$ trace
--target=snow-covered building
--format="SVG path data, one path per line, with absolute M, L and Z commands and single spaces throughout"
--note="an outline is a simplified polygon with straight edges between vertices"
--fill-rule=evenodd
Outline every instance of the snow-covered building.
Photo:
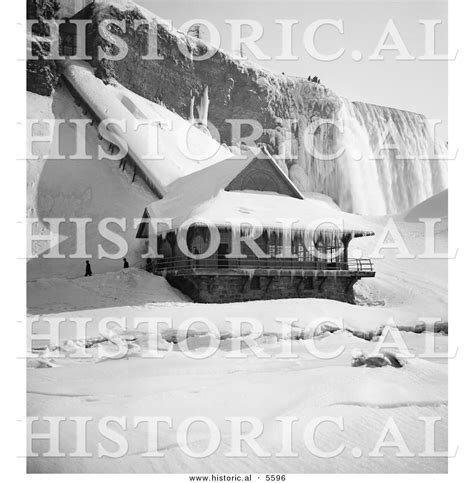
M 136 237 L 142 239 L 147 257 L 147 270 L 166 277 L 170 283 L 198 302 L 224 302 L 303 297 L 330 298 L 354 303 L 353 285 L 362 277 L 373 277 L 375 273 L 370 260 L 348 259 L 348 247 L 351 239 L 374 234 L 357 228 L 357 217 L 339 211 L 323 201 L 305 198 L 265 150 L 247 150 L 245 155 L 232 157 L 178 179 L 167 187 L 167 193 L 160 199 L 147 206 Z
M 102 82 L 91 64 L 70 57 L 77 47 L 73 27 L 67 24 L 63 28 L 63 53 L 70 58 L 62 62 L 63 79 L 76 101 L 92 118 L 99 128 L 105 121 L 119 120 L 122 125 L 108 124 L 99 135 L 110 143 L 110 157 L 116 156 L 114 145 L 126 145 L 126 154 L 120 156 L 119 168 L 134 181 L 138 178 L 146 183 L 157 199 L 146 207 L 136 236 L 143 241 L 149 271 L 166 277 L 169 282 L 198 302 L 225 302 L 295 297 L 322 297 L 354 302 L 353 285 L 362 277 L 374 277 L 371 260 L 349 259 L 348 245 L 353 238 L 374 234 L 370 231 L 360 229 L 360 218 L 341 211 L 326 201 L 305 198 L 266 150 L 248 149 L 239 155 L 209 135 L 194 119 L 192 98 L 189 119 L 185 119 L 159 102 L 153 102 L 141 96 L 112 79 Z M 107 16 L 113 2 L 105 0 L 91 4 L 70 19 L 88 19 L 101 13 Z M 168 27 L 163 27 L 176 42 L 192 41 L 186 35 Z M 200 111 L 208 111 L 207 85 L 202 94 Z M 94 46 L 93 28 L 86 36 L 86 53 Z M 148 18 L 152 14 L 131 4 L 132 11 Z

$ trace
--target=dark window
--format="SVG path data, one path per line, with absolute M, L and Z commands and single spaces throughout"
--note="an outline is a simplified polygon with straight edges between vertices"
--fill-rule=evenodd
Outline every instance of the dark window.
M 259 290 L 260 288 L 260 277 L 258 276 L 253 276 L 251 279 L 250 288 L 255 290 Z
M 268 250 L 267 254 L 272 258 L 276 258 L 275 257 L 282 254 L 282 246 L 280 243 L 280 234 L 274 233 L 272 233 L 268 241 Z
M 218 248 L 218 252 L 217 256 L 218 260 L 218 268 L 224 268 L 228 267 L 228 259 L 224 256 L 229 253 L 228 252 L 228 245 L 226 244 L 220 244 Z

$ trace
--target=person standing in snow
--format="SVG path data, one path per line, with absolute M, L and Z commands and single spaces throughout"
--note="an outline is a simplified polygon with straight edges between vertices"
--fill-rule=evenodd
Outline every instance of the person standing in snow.
M 86 264 L 86 270 L 85 274 L 86 278 L 88 276 L 92 276 L 91 266 L 89 261 L 87 259 Z
M 123 258 L 123 264 L 124 262 L 123 268 L 129 268 L 129 264 L 126 258 Z

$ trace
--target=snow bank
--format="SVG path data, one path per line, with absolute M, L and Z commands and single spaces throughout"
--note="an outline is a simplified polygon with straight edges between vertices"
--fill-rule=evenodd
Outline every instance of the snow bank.
M 86 249 L 91 258 L 94 273 L 102 273 L 122 268 L 122 261 L 98 257 L 98 245 L 102 244 L 104 249 L 111 253 L 117 252 L 117 247 L 105 240 L 99 233 L 98 225 L 101 220 L 109 217 L 126 219 L 127 226 L 133 226 L 133 220 L 141 216 L 144 206 L 156 198 L 144 183 L 137 180 L 132 184 L 131 179 L 120 170 L 118 161 L 98 158 L 99 145 L 106 149 L 105 143 L 99 139 L 96 127 L 88 126 L 85 135 L 85 148 L 90 159 L 74 159 L 76 134 L 75 125 L 62 123 L 59 137 L 55 134 L 50 135 L 47 142 L 33 142 L 33 153 L 40 159 L 28 159 L 27 164 L 27 217 L 39 218 L 39 224 L 34 227 L 34 233 L 47 234 L 50 230 L 43 218 L 92 218 L 87 227 Z M 61 225 L 59 251 L 67 257 L 60 259 L 33 258 L 27 263 L 28 280 L 49 277 L 74 278 L 84 276 L 84 260 L 70 257 L 79 248 L 84 248 L 83 240 L 76 238 L 77 230 L 74 224 L 66 222 Z M 51 97 L 41 96 L 27 92 L 27 118 L 38 120 L 58 120 L 83 119 L 87 118 L 77 105 L 68 90 L 60 86 Z M 137 231 L 130 229 L 122 234 L 129 246 L 128 260 L 132 266 L 141 261 L 135 236 Z M 49 243 L 35 242 L 32 247 L 34 255 L 40 255 L 49 248 Z M 46 136 L 50 133 L 48 125 L 37 124 L 33 129 L 33 134 Z M 57 142 L 64 159 L 47 159 L 48 154 L 53 150 Z
M 407 212 L 404 219 L 409 222 L 415 222 L 422 218 L 442 218 L 448 216 L 448 188 L 425 200 L 417 205 Z
M 86 152 L 90 159 L 75 159 L 76 132 L 74 124 L 62 124 L 58 140 L 46 124 L 37 124 L 33 129 L 33 135 L 45 135 L 45 141 L 33 143 L 33 153 L 40 159 L 29 159 L 27 168 L 28 186 L 27 215 L 40 221 L 33 233 L 46 234 L 50 231 L 43 218 L 93 218 L 87 229 L 87 253 L 91 255 L 94 273 L 102 273 L 121 268 L 121 260 L 97 259 L 98 244 L 102 244 L 107 251 L 116 252 L 116 246 L 103 239 L 98 232 L 98 223 L 105 218 L 125 218 L 128 229 L 122 234 L 127 241 L 130 250 L 127 256 L 131 265 L 141 262 L 132 220 L 141 216 L 146 205 L 156 198 L 145 184 L 136 179 L 132 185 L 130 178 L 119 169 L 119 161 L 98 158 L 100 146 L 107 152 L 107 143 L 98 136 L 96 127 L 87 126 L 85 140 Z M 227 149 L 177 115 L 118 86 L 106 86 L 96 78 L 87 64 L 75 63 L 66 68 L 75 85 L 100 112 L 101 117 L 115 117 L 129 120 L 154 119 L 173 123 L 174 131 L 160 130 L 160 146 L 166 160 L 145 162 L 152 172 L 156 183 L 165 184 L 175 176 L 189 173 L 232 155 Z M 60 253 L 66 255 L 66 259 L 51 259 L 35 258 L 28 261 L 28 280 L 49 277 L 75 278 L 83 274 L 84 260 L 70 259 L 69 255 L 77 251 L 77 246 L 83 247 L 83 241 L 76 239 L 76 227 L 70 222 L 61 225 Z M 28 92 L 28 118 L 41 121 L 57 119 L 64 120 L 88 118 L 67 89 L 60 86 L 51 97 L 41 96 Z M 201 156 L 210 146 L 216 155 L 201 163 L 181 154 L 181 148 L 187 132 L 190 145 Z M 141 154 L 147 146 L 147 137 L 141 133 L 139 137 L 131 135 L 128 140 Z M 49 244 L 37 241 L 33 247 L 33 254 L 38 255 L 48 249 Z M 64 159 L 46 159 L 57 143 Z
M 380 307 L 356 306 L 332 300 L 318 299 L 288 299 L 226 304 L 198 304 L 184 301 L 184 297 L 173 293 L 169 294 L 170 289 L 167 284 L 157 288 L 165 289 L 162 295 L 159 291 L 154 296 L 146 286 L 143 293 L 136 287 L 136 295 L 127 297 L 127 285 L 108 277 L 109 286 L 104 295 L 100 294 L 102 289 L 88 293 L 87 283 L 78 280 L 71 284 L 71 292 L 58 290 L 58 295 L 66 295 L 64 301 L 55 302 L 42 302 L 55 293 L 56 282 L 41 282 L 28 290 L 39 293 L 29 297 L 35 305 L 29 311 L 33 313 L 53 314 L 66 320 L 61 329 L 61 340 L 77 339 L 76 325 L 70 321 L 75 317 L 87 317 L 91 321 L 87 328 L 87 338 L 91 339 L 103 335 L 100 328 L 100 322 L 109 317 L 125 319 L 126 329 L 123 333 L 134 333 L 136 329 L 135 322 L 141 317 L 164 317 L 170 319 L 171 328 L 174 332 L 180 331 L 186 321 L 197 318 L 191 329 L 205 335 L 216 332 L 220 336 L 240 336 L 240 331 L 231 322 L 233 318 L 244 321 L 244 332 L 267 334 L 275 334 L 280 337 L 285 333 L 284 327 L 287 323 L 292 327 L 294 336 L 301 336 L 308 327 L 320 332 L 343 325 L 343 329 L 369 340 L 374 334 L 379 334 L 384 326 L 396 326 L 419 331 L 420 324 L 417 313 L 407 310 Z M 47 314 L 28 318 L 34 333 L 46 333 L 49 327 Z M 123 301 L 119 300 L 121 293 L 125 293 Z M 163 326 L 159 328 L 161 332 L 169 329 Z M 315 323 L 322 326 L 316 330 Z M 142 304 L 134 303 L 142 299 Z M 157 281 L 155 287 L 162 283 Z M 78 309 L 81 305 L 86 308 Z
M 444 321 L 448 321 L 448 262 L 447 258 L 432 259 L 418 257 L 426 251 L 426 241 L 425 226 L 421 223 L 408 223 L 399 218 L 395 218 L 395 222 L 398 231 L 413 258 L 397 258 L 399 251 L 395 249 L 386 249 L 381 251 L 382 258 L 373 259 L 376 275 L 371 280 L 361 279 L 354 287 L 357 304 L 378 305 L 412 311 L 420 317 L 434 317 Z M 384 231 L 390 218 L 384 217 L 370 220 L 366 218 L 366 222 L 375 233 L 375 237 L 358 238 L 352 242 L 349 248 L 349 257 L 354 256 L 355 252 L 359 251 L 363 257 L 373 257 L 376 243 L 380 243 L 380 237 Z M 435 226 L 435 239 L 436 253 L 448 253 L 448 235 L 447 218 Z M 386 243 L 391 241 L 389 236 Z
M 190 359 L 180 352 L 169 352 L 160 360 L 135 357 L 83 366 L 79 364 L 44 370 L 28 370 L 28 415 L 69 416 L 86 415 L 93 418 L 89 427 L 88 450 L 94 454 L 87 458 L 32 457 L 28 459 L 28 472 L 143 472 L 147 473 L 184 472 L 248 472 L 249 468 L 258 473 L 395 472 L 438 472 L 447 470 L 447 459 L 420 457 L 426 443 L 422 417 L 441 417 L 436 426 L 436 451 L 447 450 L 447 366 L 418 359 L 411 360 L 401 370 L 388 367 L 376 369 L 350 367 L 350 352 L 355 347 L 370 351 L 371 343 L 340 333 L 318 340 L 320 351 L 330 351 L 344 344 L 346 349 L 340 357 L 327 361 L 308 354 L 301 341 L 295 341 L 296 359 L 258 359 L 248 350 L 244 359 L 232 359 L 223 351 L 203 360 Z M 177 429 L 184 419 L 197 416 L 209 418 L 219 429 L 222 443 L 214 454 L 205 458 L 187 457 L 177 443 Z M 225 417 L 250 416 L 263 421 L 264 431 L 257 441 L 271 456 L 259 457 L 245 445 L 246 458 L 226 458 L 232 442 L 229 422 Z M 127 430 L 123 432 L 129 444 L 127 455 L 120 458 L 98 458 L 97 443 L 108 444 L 97 430 L 98 419 L 116 413 L 127 418 Z M 303 444 L 304 428 L 316 417 L 343 417 L 343 432 L 334 424 L 324 424 L 317 430 L 317 446 L 328 451 L 344 445 L 347 449 L 333 458 L 315 458 Z M 392 448 L 383 449 L 384 458 L 368 457 L 381 436 L 389 418 L 394 418 L 406 444 L 416 456 L 409 458 L 398 458 Z M 148 442 L 146 424 L 134 428 L 133 418 L 139 416 L 169 416 L 173 422 L 172 428 L 162 425 L 159 432 L 159 447 L 164 457 L 144 458 Z M 299 457 L 276 457 L 282 447 L 282 426 L 275 418 L 286 416 L 296 419 L 293 428 L 293 449 Z M 188 440 L 194 451 L 202 451 L 209 444 L 209 431 L 196 423 L 190 427 Z M 76 448 L 75 432 L 65 424 L 60 438 L 62 451 L 70 454 Z M 412 334 L 411 342 L 418 352 L 423 350 L 423 336 Z M 47 441 L 35 441 L 35 451 L 46 451 Z M 354 446 L 361 450 L 361 457 L 352 457 Z
M 171 287 L 163 277 L 156 276 L 138 268 L 129 268 L 97 275 L 72 279 L 54 278 L 38 279 L 27 283 L 27 296 L 28 312 L 32 314 L 71 311 L 121 306 L 135 306 L 153 302 L 175 302 L 190 301 L 182 293 Z

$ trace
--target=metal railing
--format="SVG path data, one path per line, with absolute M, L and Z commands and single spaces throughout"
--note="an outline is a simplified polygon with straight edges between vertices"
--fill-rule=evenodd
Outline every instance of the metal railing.
M 242 258 L 237 259 L 219 258 L 211 258 L 198 260 L 177 257 L 175 258 L 158 258 L 149 260 L 147 269 L 153 270 L 155 272 L 170 272 L 182 274 L 209 271 L 239 271 L 246 272 L 259 270 L 264 271 L 320 271 L 318 270 L 330 271 L 374 272 L 373 264 L 370 259 L 349 259 L 345 261 L 307 260 L 302 260 L 286 258 L 261 258 L 257 259 L 253 258 L 246 259 Z

